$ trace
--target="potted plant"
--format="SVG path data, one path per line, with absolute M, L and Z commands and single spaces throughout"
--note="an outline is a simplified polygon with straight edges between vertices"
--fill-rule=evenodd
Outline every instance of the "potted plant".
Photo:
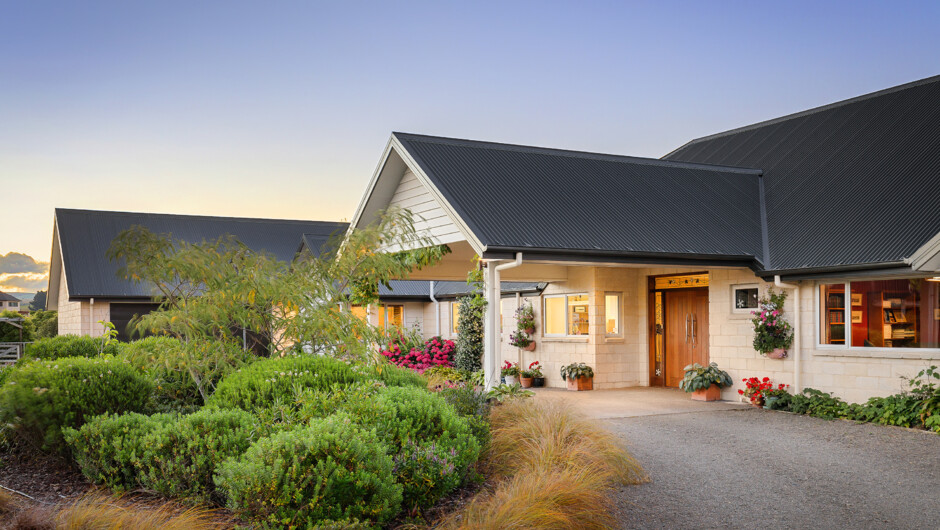
M 501 370 L 501 374 L 505 380 L 505 384 L 512 385 L 517 384 L 517 378 L 520 374 L 518 363 L 511 363 L 508 361 L 504 361 L 504 364 Z
M 517 329 L 524 332 L 529 335 L 533 334 L 535 330 L 535 316 L 533 307 L 526 298 L 526 302 L 516 309 Z
M 749 377 L 741 380 L 745 383 L 745 389 L 739 389 L 738 393 L 748 399 L 753 407 L 763 408 L 768 398 L 781 398 L 789 394 L 786 390 L 789 385 L 780 384 L 775 386 L 769 377 L 757 378 L 759 377 Z
M 542 372 L 542 368 L 539 361 L 535 361 L 530 363 L 528 367 L 528 372 L 532 374 L 533 380 L 533 387 L 539 388 L 544 387 L 545 381 L 544 376 Z
M 692 394 L 692 400 L 715 401 L 721 398 L 721 388 L 732 386 L 732 379 L 728 373 L 718 368 L 717 364 L 713 362 L 707 366 L 703 366 L 697 363 L 684 367 L 685 374 L 679 386 L 684 391 Z
M 752 311 L 753 316 L 752 321 L 755 333 L 753 344 L 754 349 L 763 355 L 775 359 L 781 359 L 787 357 L 787 350 L 792 344 L 794 337 L 794 332 L 792 326 L 783 316 L 783 309 L 787 294 L 783 292 L 777 293 L 771 288 L 767 296 L 760 298 L 758 311 Z
M 593 389 L 593 379 L 594 373 L 592 368 L 584 363 L 572 363 L 561 368 L 560 372 L 563 379 L 567 381 L 567 386 L 568 390 L 580 391 Z
M 511 346 L 512 345 L 527 351 L 535 351 L 535 343 L 528 334 L 521 330 L 517 330 L 511 334 L 510 339 Z
M 520 383 L 523 388 L 531 388 L 534 384 L 534 379 L 532 371 L 528 370 L 522 370 L 520 376 L 520 380 L 519 378 Z

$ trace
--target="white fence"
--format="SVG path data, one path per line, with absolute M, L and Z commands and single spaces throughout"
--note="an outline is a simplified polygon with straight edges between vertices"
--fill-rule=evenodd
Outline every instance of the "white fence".
M 0 342 L 0 365 L 11 365 L 17 362 L 22 356 L 25 349 L 26 342 Z

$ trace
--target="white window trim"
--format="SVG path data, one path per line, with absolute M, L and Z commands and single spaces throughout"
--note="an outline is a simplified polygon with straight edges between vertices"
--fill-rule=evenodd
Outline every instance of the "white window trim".
M 730 302 L 731 308 L 731 313 L 739 315 L 744 314 L 748 315 L 758 308 L 737 308 L 735 304 L 735 299 L 736 291 L 740 289 L 758 289 L 758 297 L 760 297 L 760 285 L 755 283 L 756 284 L 734 284 L 730 286 L 731 292 L 731 298 Z
M 588 302 L 587 307 L 590 308 L 590 294 L 586 292 L 573 292 L 571 293 L 566 293 L 547 295 L 543 295 L 542 314 L 542 324 L 544 332 L 543 336 L 550 338 L 568 338 L 585 339 L 590 336 L 590 332 L 586 335 L 570 335 L 569 306 L 568 298 L 575 296 L 588 296 Z M 564 310 L 565 334 L 551 334 L 547 333 L 547 329 L 546 320 L 548 315 L 547 308 L 547 300 L 551 298 L 564 298 Z
M 622 292 L 608 291 L 604 293 L 604 308 L 605 312 L 603 324 L 604 326 L 605 337 L 612 338 L 620 338 L 624 336 L 623 325 L 623 299 Z M 608 333 L 606 329 L 607 313 L 606 315 L 607 305 L 607 296 L 617 296 L 617 323 L 618 329 L 616 333 Z
M 821 305 L 820 294 L 821 286 L 826 285 L 845 284 L 846 301 L 850 300 L 851 292 L 851 280 L 847 279 L 832 279 L 814 281 L 814 296 L 815 306 L 814 313 L 816 322 L 814 327 L 815 333 L 815 347 L 823 355 L 887 358 L 940 359 L 940 348 L 918 348 L 902 347 L 898 348 L 857 346 L 851 345 L 851 304 L 846 302 L 844 310 L 844 319 L 846 323 L 846 344 L 827 344 L 821 343 L 822 331 L 822 320 L 820 312 Z M 914 276 L 871 278 L 855 278 L 856 281 L 874 281 L 890 279 L 904 279 L 920 277 Z

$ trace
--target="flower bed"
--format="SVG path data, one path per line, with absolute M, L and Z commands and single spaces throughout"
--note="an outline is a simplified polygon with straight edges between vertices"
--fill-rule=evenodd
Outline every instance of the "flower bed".
M 408 349 L 406 344 L 404 349 L 399 341 L 390 341 L 388 345 L 379 352 L 395 365 L 411 369 L 421 374 L 429 368 L 436 366 L 453 367 L 453 357 L 455 349 L 455 342 L 438 337 L 433 337 L 425 342 L 422 348 L 413 347 Z

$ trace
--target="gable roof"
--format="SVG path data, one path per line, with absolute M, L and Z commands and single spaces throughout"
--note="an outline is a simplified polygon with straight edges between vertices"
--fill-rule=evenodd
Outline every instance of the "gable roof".
M 749 263 L 760 259 L 761 232 L 758 170 L 668 161 L 417 135 L 397 132 L 392 135 L 472 233 L 487 252 L 572 253 L 623 258 L 668 258 L 731 259 Z
M 763 175 L 769 261 L 763 264 L 766 271 L 783 271 L 903 265 L 940 232 L 940 75 L 799 113 L 694 140 L 665 156 L 666 160 L 761 168 Z
M 59 261 L 54 249 L 60 248 L 70 298 L 150 298 L 152 293 L 148 285 L 136 284 L 117 276 L 119 264 L 108 260 L 106 253 L 113 239 L 122 231 L 137 224 L 158 234 L 170 233 L 173 238 L 195 243 L 215 240 L 224 235 L 231 235 L 253 250 L 266 252 L 283 261 L 293 260 L 299 240 L 305 236 L 318 251 L 332 233 L 345 231 L 347 224 L 332 222 L 221 217 L 63 209 L 56 209 L 53 266 Z M 50 274 L 50 293 L 58 293 L 58 287 L 52 285 L 58 274 Z
M 0 291 L 0 301 L 9 302 L 20 302 L 20 299 L 14 296 L 4 292 Z
M 430 281 L 416 280 L 391 280 L 388 287 L 379 285 L 379 297 L 383 300 L 410 300 L 430 302 Z M 472 289 L 466 282 L 458 281 L 434 281 L 434 297 L 440 300 L 449 300 L 468 295 L 472 293 Z M 501 295 L 522 294 L 539 294 L 547 285 L 546 283 L 524 282 L 501 282 Z

